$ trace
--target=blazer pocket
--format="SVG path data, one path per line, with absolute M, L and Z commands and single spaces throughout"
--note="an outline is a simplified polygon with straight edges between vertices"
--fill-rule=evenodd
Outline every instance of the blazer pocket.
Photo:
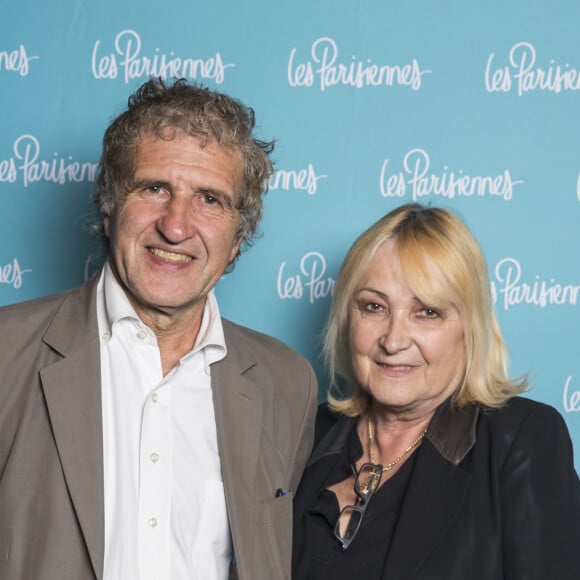
M 293 491 L 287 491 L 285 494 L 268 500 L 263 503 L 263 521 L 267 524 L 271 524 L 275 525 L 278 522 L 290 520 L 290 524 L 291 526 L 292 514 Z

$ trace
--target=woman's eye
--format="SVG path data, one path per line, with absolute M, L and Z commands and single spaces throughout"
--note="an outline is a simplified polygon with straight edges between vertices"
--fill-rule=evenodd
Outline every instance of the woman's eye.
M 427 318 L 435 318 L 439 317 L 439 312 L 434 309 L 426 307 L 421 310 L 422 314 Z
M 383 310 L 382 306 L 376 303 L 368 303 L 364 305 L 364 310 L 368 311 L 369 312 L 379 312 Z

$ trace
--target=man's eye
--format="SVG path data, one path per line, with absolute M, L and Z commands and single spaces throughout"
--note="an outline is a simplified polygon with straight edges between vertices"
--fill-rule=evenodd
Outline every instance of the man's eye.
M 167 189 L 161 184 L 142 184 L 135 188 L 135 194 L 139 195 L 142 199 L 148 201 L 157 203 L 158 202 L 164 202 L 167 198 L 169 194 Z
M 205 194 L 204 197 L 204 201 L 209 205 L 213 205 L 218 203 L 218 202 L 217 198 L 209 194 Z

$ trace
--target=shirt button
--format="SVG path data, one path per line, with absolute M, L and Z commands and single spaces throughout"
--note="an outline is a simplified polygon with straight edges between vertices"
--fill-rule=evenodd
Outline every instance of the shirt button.
M 151 452 L 150 458 L 151 462 L 156 463 L 158 462 L 159 458 L 159 454 L 155 452 L 153 452 L 152 454 Z
M 150 527 L 154 528 L 156 527 L 158 523 L 157 518 L 153 517 L 151 519 L 150 517 L 148 524 L 149 522 Z
M 111 333 L 107 331 L 102 334 L 102 340 L 107 341 L 109 341 L 111 337 Z
M 147 332 L 144 330 L 139 330 L 137 333 L 137 338 L 140 340 L 145 340 L 147 336 Z
M 157 392 L 154 392 L 151 396 L 151 400 L 153 403 L 157 403 L 159 399 L 159 396 Z

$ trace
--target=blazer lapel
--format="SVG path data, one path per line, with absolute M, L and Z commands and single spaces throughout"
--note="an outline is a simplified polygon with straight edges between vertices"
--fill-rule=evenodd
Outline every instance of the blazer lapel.
M 64 358 L 41 370 L 41 380 L 57 447 L 67 485 L 85 540 L 96 577 L 102 578 L 104 551 L 104 512 L 102 426 L 100 375 L 100 353 L 96 315 L 96 280 L 79 292 L 70 294 L 56 315 L 44 338 L 45 342 Z
M 239 559 L 241 555 L 240 546 L 244 545 L 254 529 L 255 502 L 250 499 L 255 496 L 255 482 L 260 445 L 263 417 L 263 395 L 259 387 L 243 373 L 256 364 L 254 360 L 244 356 L 240 345 L 230 343 L 226 334 L 228 353 L 224 360 L 212 365 L 211 378 L 218 443 L 227 507 L 235 553 Z
M 457 516 L 465 500 L 471 480 L 471 475 L 463 460 L 475 441 L 475 429 L 478 413 L 477 409 L 453 412 L 448 405 L 444 405 L 438 411 L 431 424 L 426 438 L 417 452 L 416 462 L 391 544 L 383 578 L 411 579 L 420 568 L 425 559 L 445 534 Z
M 419 450 L 413 474 L 409 485 L 391 544 L 385 570 L 384 578 L 410 579 L 447 531 L 456 517 L 465 499 L 471 477 L 465 471 L 442 458 L 429 442 L 425 441 Z

